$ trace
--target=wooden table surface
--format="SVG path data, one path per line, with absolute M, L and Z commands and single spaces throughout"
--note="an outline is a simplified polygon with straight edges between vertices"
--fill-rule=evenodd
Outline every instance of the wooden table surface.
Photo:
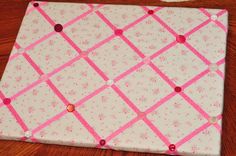
M 101 3 L 124 4 L 133 4 L 161 6 L 170 6 L 193 7 L 220 8 L 226 8 L 229 12 L 229 29 L 227 50 L 226 63 L 225 91 L 224 96 L 223 132 L 222 137 L 222 156 L 236 156 L 236 0 L 196 0 L 191 2 L 171 3 L 160 2 L 159 0 L 67 0 L 67 2 L 80 2 Z M 55 145 L 35 144 L 12 141 L 0 141 L 0 155 L 8 156 L 25 155 L 29 156 L 34 155 L 47 155 L 54 156 L 67 155 L 90 156 L 153 156 L 153 155 L 157 156 L 160 154 L 152 154 L 128 152 L 118 151 L 87 148 L 81 148 Z M 4 71 L 7 61 L 18 31 L 29 0 L 1 0 L 0 3 L 0 78 Z M 64 1 L 62 0 L 53 0 L 56 1 Z

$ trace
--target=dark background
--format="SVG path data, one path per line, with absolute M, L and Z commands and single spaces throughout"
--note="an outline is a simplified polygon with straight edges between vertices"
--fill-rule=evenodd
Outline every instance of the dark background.
M 226 62 L 226 72 L 225 83 L 224 104 L 223 125 L 222 144 L 222 156 L 236 156 L 236 0 L 197 0 L 189 2 L 171 3 L 160 2 L 159 0 L 67 0 L 67 3 L 68 2 L 107 3 L 112 4 L 138 4 L 143 5 L 166 6 L 191 7 L 220 8 L 229 10 L 229 29 Z M 10 141 L 0 141 L 0 155 L 8 156 L 25 155 L 29 156 L 34 155 L 48 155 L 53 156 L 68 155 L 91 156 L 160 156 L 157 154 L 150 154 L 129 152 L 106 150 L 87 148 L 82 148 L 56 145 L 34 144 L 22 142 Z M 8 58 L 12 48 L 29 0 L 0 0 L 0 78 L 4 71 Z M 65 3 L 66 0 L 53 0 L 56 1 L 64 1 Z

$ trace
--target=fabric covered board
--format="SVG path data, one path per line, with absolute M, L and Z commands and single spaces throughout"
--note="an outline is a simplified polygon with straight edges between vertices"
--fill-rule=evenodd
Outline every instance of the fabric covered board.
M 223 9 L 183 8 L 124 5 L 39 2 L 29 2 L 29 4 L 0 84 L 0 138 L 3 139 L 86 147 L 108 148 L 117 150 L 188 155 L 220 155 L 221 131 L 225 67 L 226 42 L 228 23 L 228 12 Z

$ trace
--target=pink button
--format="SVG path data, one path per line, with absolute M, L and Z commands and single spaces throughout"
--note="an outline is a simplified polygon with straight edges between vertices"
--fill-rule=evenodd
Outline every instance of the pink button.
M 181 92 L 182 90 L 182 88 L 178 86 L 177 87 L 176 86 L 174 90 L 176 91 L 174 92 Z
M 48 78 L 49 78 L 47 74 L 44 74 L 40 76 L 40 79 L 44 81 L 48 80 Z
M 140 118 L 144 118 L 146 115 L 146 113 L 144 112 L 139 112 L 138 115 Z
M 80 54 L 82 58 L 84 58 L 88 56 L 88 53 L 86 52 L 81 52 L 81 54 Z
M 119 36 L 123 34 L 123 30 L 119 29 L 116 29 L 115 31 L 115 35 L 118 35 Z
M 185 36 L 181 35 L 177 35 L 179 36 L 176 36 L 176 41 L 179 43 L 184 43 L 186 40 Z
M 150 57 L 145 57 L 143 60 L 144 63 L 146 64 L 150 64 L 151 62 L 151 61 Z
M 9 98 L 5 98 L 4 100 L 3 98 L 3 102 L 6 106 L 7 105 L 11 103 L 11 99 Z
M 169 146 L 169 150 L 173 152 L 174 151 L 176 150 L 176 146 L 174 144 L 170 144 Z
M 33 3 L 34 8 L 35 7 L 38 7 L 39 5 L 39 3 Z
M 152 10 L 148 10 L 148 14 L 153 14 L 155 12 Z
M 103 138 L 102 141 L 101 139 L 99 143 L 102 147 L 103 146 L 107 143 L 106 142 Z
M 61 24 L 57 24 L 54 26 L 54 30 L 57 32 L 61 32 L 63 30 L 63 26 Z

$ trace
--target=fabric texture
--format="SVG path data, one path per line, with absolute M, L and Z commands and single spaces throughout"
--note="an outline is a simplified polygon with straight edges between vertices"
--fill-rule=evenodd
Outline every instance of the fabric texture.
M 108 148 L 119 150 L 135 151 L 156 153 L 198 155 L 220 155 L 221 126 L 223 103 L 223 92 L 225 69 L 226 40 L 228 25 L 228 14 L 226 10 L 197 8 L 183 8 L 143 6 L 63 3 L 45 2 L 30 2 L 28 7 L 0 84 L 0 139 L 6 139 L 87 147 Z

